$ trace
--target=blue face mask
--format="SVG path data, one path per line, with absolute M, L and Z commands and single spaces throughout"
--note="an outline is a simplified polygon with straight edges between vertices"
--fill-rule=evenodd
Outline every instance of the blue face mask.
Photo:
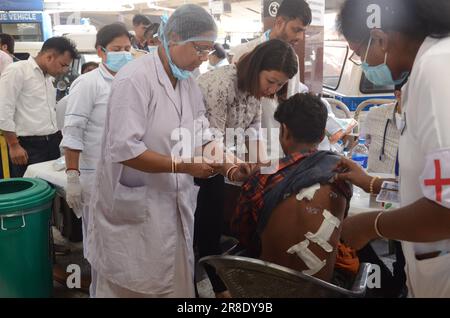
M 162 17 L 161 15 L 161 22 L 160 27 L 158 32 L 158 36 L 160 39 L 164 47 L 172 73 L 177 80 L 182 80 L 187 79 L 191 76 L 191 72 L 189 71 L 180 69 L 177 65 L 174 64 L 171 58 L 169 49 L 168 45 L 168 41 L 164 33 L 164 30 L 167 23 L 168 19 L 167 15 L 163 15 Z
M 393 86 L 398 85 L 404 82 L 409 75 L 409 72 L 402 73 L 401 78 L 397 80 L 393 79 L 391 71 L 386 63 L 387 57 L 387 53 L 386 51 L 384 63 L 376 66 L 371 66 L 366 62 L 368 53 L 371 45 L 372 37 L 369 42 L 364 61 L 361 66 L 365 75 L 367 79 L 375 85 L 380 86 Z
M 163 40 L 164 49 L 168 58 L 169 65 L 174 76 L 176 78 L 179 80 L 182 80 L 187 79 L 191 76 L 192 72 L 185 70 L 181 69 L 176 65 L 173 63 L 171 58 L 170 55 L 168 44 L 165 38 Z
M 102 48 L 103 50 L 106 54 L 106 60 L 105 64 L 107 68 L 113 72 L 117 72 L 125 65 L 132 60 L 133 60 L 133 58 L 130 52 L 126 51 L 112 52 L 106 51 L 106 49 Z

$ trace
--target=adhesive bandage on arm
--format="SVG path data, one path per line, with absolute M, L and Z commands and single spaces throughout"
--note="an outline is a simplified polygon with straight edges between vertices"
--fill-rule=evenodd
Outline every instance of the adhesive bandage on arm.
M 328 240 L 330 239 L 333 232 L 335 228 L 339 228 L 340 220 L 334 216 L 328 211 L 324 209 L 323 213 L 324 219 L 318 231 L 314 234 L 310 232 L 306 233 L 305 236 L 307 239 L 317 244 L 324 250 L 329 253 L 333 252 L 333 247 L 329 244 Z
M 326 260 L 321 261 L 312 251 L 308 249 L 309 243 L 308 239 L 301 242 L 291 247 L 287 251 L 287 253 L 292 254 L 297 254 L 309 269 L 301 272 L 305 274 L 312 276 L 319 272 L 326 264 Z

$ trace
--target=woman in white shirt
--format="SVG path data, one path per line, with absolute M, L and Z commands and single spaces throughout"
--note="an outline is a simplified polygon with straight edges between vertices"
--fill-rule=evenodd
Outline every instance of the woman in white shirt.
M 450 98 L 450 2 L 446 0 L 346 0 L 338 19 L 340 29 L 352 49 L 364 60 L 363 69 L 367 78 L 377 85 L 391 85 L 401 82 L 409 75 L 409 81 L 403 89 L 402 121 L 399 151 L 401 208 L 387 213 L 379 212 L 362 214 L 345 219 L 341 239 L 358 250 L 374 239 L 382 237 L 401 241 L 406 261 L 407 281 L 410 297 L 450 297 L 450 134 L 447 130 L 450 119 L 450 109 L 448 105 Z M 382 180 L 370 177 L 354 163 L 344 159 L 339 168 L 344 170 L 338 177 L 348 180 L 372 193 L 378 193 Z
M 86 242 L 87 227 L 89 218 L 89 202 L 97 164 L 100 158 L 101 137 L 103 133 L 108 99 L 114 77 L 121 67 L 131 60 L 130 50 L 131 46 L 130 36 L 125 26 L 119 23 L 103 26 L 98 32 L 96 38 L 96 47 L 98 56 L 102 59 L 102 64 L 96 69 L 77 78 L 71 86 L 70 93 L 67 98 L 67 104 L 61 145 L 65 150 L 67 182 L 66 193 L 66 201 L 78 217 L 82 216 L 83 226 L 83 241 Z M 95 295 L 95 287 L 91 286 L 91 296 Z M 84 255 L 87 255 L 87 245 L 84 244 Z M 92 280 L 95 284 L 95 272 Z
M 286 99 L 287 83 L 298 71 L 297 56 L 289 44 L 283 41 L 274 39 L 261 44 L 245 56 L 236 64 L 224 66 L 206 73 L 198 78 L 198 83 L 203 94 L 205 103 L 206 115 L 212 128 L 218 129 L 218 134 L 225 136 L 226 145 L 238 148 L 244 144 L 244 131 L 248 137 L 250 161 L 254 163 L 263 158 L 251 153 L 253 149 L 257 149 L 252 144 L 257 145 L 261 154 L 265 154 L 266 147 L 261 143 L 261 97 Z M 200 189 L 197 203 L 195 235 L 200 257 L 217 254 L 221 254 L 220 239 L 222 228 L 224 209 L 224 180 L 222 176 L 217 176 L 206 180 L 199 180 Z M 226 288 L 213 269 L 206 266 L 206 269 L 217 297 L 228 296 L 225 292 Z M 228 129 L 232 129 L 243 140 L 236 142 L 229 136 L 225 135 Z M 241 135 L 237 129 L 241 130 Z

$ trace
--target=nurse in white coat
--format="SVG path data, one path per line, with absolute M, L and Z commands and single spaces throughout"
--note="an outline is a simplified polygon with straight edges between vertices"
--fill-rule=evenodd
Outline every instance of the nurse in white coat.
M 342 240 L 359 250 L 371 240 L 382 237 L 401 241 L 406 261 L 407 286 L 411 297 L 450 297 L 450 134 L 448 124 L 450 120 L 450 2 L 446 0 L 346 0 L 339 18 L 340 29 L 352 48 L 364 62 L 362 66 L 367 78 L 376 85 L 391 85 L 401 83 L 409 73 L 409 81 L 403 89 L 403 100 L 402 115 L 397 119 L 401 133 L 399 148 L 400 186 L 401 208 L 386 213 L 380 212 L 362 214 L 346 219 L 343 225 Z M 338 176 L 348 180 L 372 193 L 380 191 L 382 181 L 369 176 L 353 162 L 346 160 L 339 166 L 348 170 Z
M 114 80 L 108 105 L 101 155 L 91 202 L 92 223 L 88 231 L 88 259 L 98 273 L 96 297 L 194 297 L 194 258 L 192 243 L 195 203 L 197 195 L 192 176 L 204 178 L 214 174 L 215 170 L 205 163 L 187 163 L 175 160 L 175 156 L 184 156 L 173 150 L 177 142 L 177 129 L 181 128 L 195 136 L 202 126 L 208 129 L 208 122 L 204 116 L 204 107 L 201 93 L 190 73 L 207 59 L 217 35 L 217 28 L 211 16 L 201 7 L 194 5 L 183 5 L 174 12 L 168 21 L 161 24 L 160 33 L 162 43 L 158 49 L 126 65 L 119 73 Z M 208 139 L 192 138 L 202 145 Z
M 65 148 L 66 170 L 67 177 L 66 200 L 69 205 L 74 211 L 79 218 L 83 213 L 83 230 L 86 235 L 87 217 L 84 213 L 89 202 L 92 184 L 94 180 L 96 167 L 100 157 L 100 148 L 106 114 L 106 107 L 113 79 L 117 71 L 131 59 L 129 51 L 131 47 L 130 36 L 124 25 L 117 23 L 105 26 L 97 32 L 96 43 L 97 52 L 103 63 L 96 69 L 77 78 L 72 85 L 68 96 L 64 122 L 63 135 L 61 146 Z
M 65 150 L 67 182 L 66 193 L 66 201 L 78 217 L 82 216 L 83 232 L 83 241 L 86 242 L 87 227 L 89 218 L 89 205 L 90 195 L 95 177 L 95 170 L 100 157 L 101 138 L 103 133 L 106 114 L 106 107 L 113 79 L 117 71 L 131 59 L 129 51 L 131 47 L 130 36 L 125 26 L 118 23 L 103 26 L 98 32 L 96 38 L 97 52 L 103 63 L 96 69 L 77 78 L 72 85 L 67 100 L 67 105 L 61 145 Z M 93 283 L 91 287 L 91 297 L 95 292 L 95 273 L 92 272 Z M 84 255 L 87 255 L 87 245 L 84 243 Z

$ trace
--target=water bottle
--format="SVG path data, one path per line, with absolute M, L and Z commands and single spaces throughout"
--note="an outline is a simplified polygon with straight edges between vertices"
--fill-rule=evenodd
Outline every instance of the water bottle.
M 368 163 L 369 151 L 367 147 L 365 145 L 365 139 L 361 138 L 360 137 L 358 144 L 353 150 L 352 156 L 352 160 L 359 164 L 360 165 L 365 169 L 367 169 Z

